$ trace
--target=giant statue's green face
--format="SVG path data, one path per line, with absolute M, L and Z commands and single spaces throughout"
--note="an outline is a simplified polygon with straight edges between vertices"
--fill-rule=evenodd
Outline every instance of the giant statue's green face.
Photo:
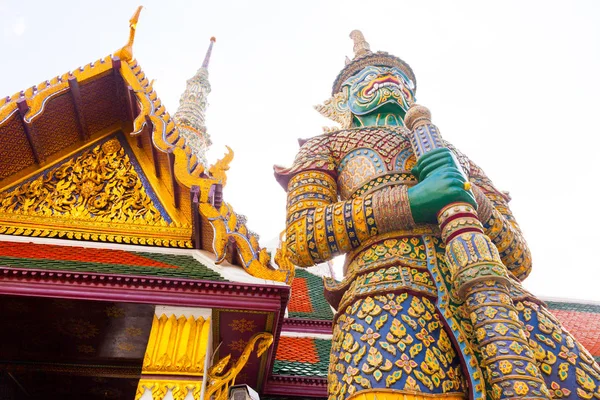
M 372 66 L 368 66 L 357 73 L 343 83 L 342 87 L 348 87 L 348 105 L 351 112 L 355 115 L 360 116 L 369 114 L 375 111 L 399 114 L 403 116 L 414 101 L 414 83 L 399 69 L 394 67 Z

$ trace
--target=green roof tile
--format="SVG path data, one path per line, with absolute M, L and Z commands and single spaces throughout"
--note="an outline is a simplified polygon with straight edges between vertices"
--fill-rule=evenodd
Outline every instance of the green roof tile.
M 294 296 L 295 294 L 293 289 L 291 295 L 290 306 L 288 310 L 288 318 L 298 318 L 312 320 L 333 320 L 333 313 L 330 306 L 324 297 L 324 287 L 322 278 L 312 274 L 305 270 L 300 268 L 296 268 L 295 279 L 305 279 L 312 310 L 311 312 L 295 311 L 292 305 L 295 301 Z
M 273 374 L 278 375 L 300 376 L 305 377 L 327 378 L 329 363 L 329 358 L 331 346 L 331 340 L 325 339 L 312 339 L 317 352 L 317 362 L 305 362 L 281 360 L 276 359 L 273 368 Z M 297 351 L 302 352 L 306 351 L 301 345 L 299 340 Z
M 600 313 L 600 305 L 594 304 L 585 304 L 570 302 L 546 301 L 547 306 L 551 310 L 562 310 L 582 312 L 596 313 Z
M 27 243 L 4 242 L 3 247 L 0 251 L 0 265 L 10 267 L 95 273 L 106 274 L 118 274 L 157 277 L 165 277 L 219 281 L 226 281 L 221 275 L 199 262 L 194 257 L 187 255 L 160 254 L 144 252 L 133 252 L 121 250 L 87 248 L 74 246 L 62 246 Z

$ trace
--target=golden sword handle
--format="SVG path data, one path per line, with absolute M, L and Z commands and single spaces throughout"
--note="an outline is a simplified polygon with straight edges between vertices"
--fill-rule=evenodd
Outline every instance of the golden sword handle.
M 484 373 L 488 394 L 493 400 L 518 398 L 535 399 L 549 399 L 550 395 L 540 372 L 528 343 L 523 324 L 519 318 L 509 292 L 510 282 L 508 269 L 503 265 L 496 247 L 484 231 L 475 209 L 469 203 L 452 203 L 440 210 L 437 217 L 443 241 L 446 245 L 446 254 L 450 269 L 454 288 L 460 297 L 465 303 L 473 324 L 473 343 L 477 348 L 475 352 L 480 355 L 481 367 Z M 413 105 L 408 111 L 405 117 L 405 124 L 412 133 L 410 138 L 412 147 L 417 159 L 429 151 L 445 146 L 437 127 L 431 123 L 431 115 L 428 109 L 419 105 Z M 464 190 L 470 190 L 470 183 L 466 182 Z

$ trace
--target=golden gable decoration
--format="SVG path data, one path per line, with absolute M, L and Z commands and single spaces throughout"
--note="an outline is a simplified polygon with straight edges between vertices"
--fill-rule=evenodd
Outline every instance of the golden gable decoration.
M 132 49 L 140 7 L 130 20 L 130 33 L 128 43 L 114 54 L 66 73 L 0 100 L 0 144 L 6 144 L 0 166 L 6 173 L 0 176 L 0 234 L 45 237 L 212 250 L 216 253 L 218 263 L 223 261 L 226 253 L 251 276 L 290 283 L 295 272 L 284 252 L 278 251 L 275 261 L 279 269 L 271 261 L 271 257 L 241 221 L 236 219 L 232 206 L 222 203 L 222 189 L 227 183 L 227 172 L 234 153 L 229 147 L 223 158 L 207 169 L 193 152 L 158 96 L 133 54 Z M 207 222 L 214 230 L 214 235 L 207 235 L 212 242 L 202 243 L 197 232 Z M 134 162 L 140 166 L 155 196 L 150 196 L 133 167 Z M 130 151 L 125 152 L 118 140 L 108 138 L 122 133 Z M 56 123 L 59 117 L 68 121 L 64 124 Z
M 93 219 L 99 222 L 116 222 L 131 223 L 141 219 L 153 223 L 161 222 L 166 224 L 159 211 L 153 204 L 127 155 L 118 140 L 113 138 L 47 172 L 39 177 L 5 193 L 0 193 L 0 212 L 19 213 L 23 215 L 33 215 L 71 217 L 77 219 Z
M 145 244 L 154 244 L 183 247 L 192 247 L 189 241 L 191 226 L 186 224 L 169 223 L 163 218 L 146 191 L 129 158 L 118 139 L 112 138 L 46 172 L 38 177 L 0 194 L 0 233 L 49 237 L 60 237 Z

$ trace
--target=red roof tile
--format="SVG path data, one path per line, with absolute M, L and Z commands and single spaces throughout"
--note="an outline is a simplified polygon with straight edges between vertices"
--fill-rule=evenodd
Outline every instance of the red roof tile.
M 315 346 L 314 339 L 310 338 L 301 338 L 285 337 L 280 337 L 276 358 L 278 360 L 285 361 L 302 362 L 315 363 L 319 361 L 317 350 Z
M 313 310 L 309 293 L 307 282 L 305 278 L 296 277 L 292 283 L 292 296 L 289 303 L 288 308 L 289 312 L 305 312 L 309 313 L 314 311 Z
M 121 264 L 125 265 L 175 269 L 179 267 L 147 258 L 128 251 L 104 249 L 98 249 L 70 246 L 14 242 L 0 242 L 0 257 L 12 257 L 22 259 L 38 259 L 64 261 L 89 262 L 94 263 Z
M 588 312 L 565 310 L 559 310 L 553 309 L 551 311 L 561 322 L 564 327 L 578 339 L 581 343 L 593 356 L 598 357 L 600 356 L 600 314 L 596 313 Z

